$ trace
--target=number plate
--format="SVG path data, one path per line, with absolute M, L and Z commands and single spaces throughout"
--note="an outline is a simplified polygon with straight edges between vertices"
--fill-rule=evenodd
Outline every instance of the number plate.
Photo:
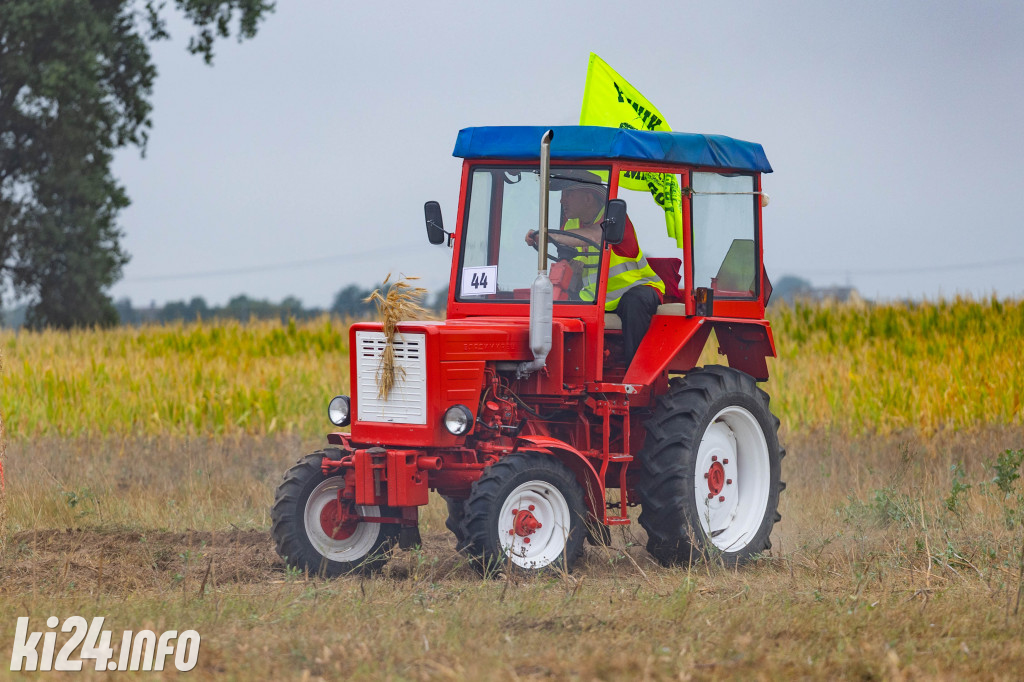
M 470 267 L 463 268 L 462 277 L 461 292 L 463 296 L 495 294 L 497 290 L 497 265 L 490 266 Z

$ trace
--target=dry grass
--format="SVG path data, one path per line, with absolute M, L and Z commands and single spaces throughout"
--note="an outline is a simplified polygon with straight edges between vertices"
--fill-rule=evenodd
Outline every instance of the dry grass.
M 1021 427 L 995 427 L 924 437 L 907 434 L 855 439 L 824 432 L 785 435 L 787 489 L 771 555 L 739 572 L 712 565 L 667 569 L 654 565 L 644 550 L 642 530 L 634 526 L 615 533 L 612 548 L 589 548 L 574 574 L 527 580 L 481 580 L 454 550 L 454 541 L 445 530 L 443 504 L 435 498 L 422 515 L 424 549 L 396 555 L 381 576 L 321 582 L 286 571 L 270 545 L 266 517 L 273 489 L 289 462 L 318 444 L 293 438 L 79 440 L 12 443 L 9 460 L 10 541 L 0 560 L 0 652 L 7 650 L 16 615 L 104 615 L 111 629 L 197 629 L 204 637 L 197 676 L 240 679 L 545 679 L 638 679 L 832 677 L 919 679 L 978 677 L 1015 680 L 1024 661 L 1024 613 L 1016 609 L 1020 587 L 1024 488 L 1018 479 L 1005 492 L 993 482 L 998 455 L 1024 441 Z

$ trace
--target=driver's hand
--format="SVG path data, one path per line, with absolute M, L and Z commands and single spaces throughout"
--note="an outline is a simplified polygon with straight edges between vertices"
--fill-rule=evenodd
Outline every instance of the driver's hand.
M 525 240 L 528 245 L 534 247 L 538 246 L 537 236 L 538 238 L 538 230 L 531 230 L 527 232 Z

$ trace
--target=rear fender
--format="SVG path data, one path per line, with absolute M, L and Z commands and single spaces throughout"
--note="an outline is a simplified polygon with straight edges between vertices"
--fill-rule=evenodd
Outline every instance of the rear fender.
M 768 321 L 728 320 L 715 320 L 713 324 L 721 353 L 727 357 L 729 366 L 742 371 L 761 381 L 767 380 L 769 376 L 766 359 L 777 355 L 771 329 Z
M 605 488 L 591 462 L 575 448 L 561 440 L 547 436 L 531 435 L 517 438 L 517 449 L 526 449 L 551 455 L 567 466 L 574 474 L 583 489 L 585 500 L 592 517 L 601 523 L 605 523 Z
M 761 381 L 768 380 L 767 357 L 777 356 L 769 322 L 761 320 L 691 317 L 657 315 L 652 318 L 650 327 L 639 347 L 635 357 L 624 378 L 622 383 L 647 386 L 653 384 L 664 371 L 684 372 L 695 368 L 712 329 L 715 330 L 720 352 L 727 357 L 729 366 L 743 371 Z

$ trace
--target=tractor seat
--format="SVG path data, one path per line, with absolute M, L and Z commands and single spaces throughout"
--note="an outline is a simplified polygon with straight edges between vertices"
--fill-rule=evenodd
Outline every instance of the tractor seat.
M 677 316 L 685 316 L 686 312 L 684 303 L 666 303 L 657 307 L 656 315 Z M 621 318 L 616 313 L 605 313 L 605 330 L 622 330 Z

